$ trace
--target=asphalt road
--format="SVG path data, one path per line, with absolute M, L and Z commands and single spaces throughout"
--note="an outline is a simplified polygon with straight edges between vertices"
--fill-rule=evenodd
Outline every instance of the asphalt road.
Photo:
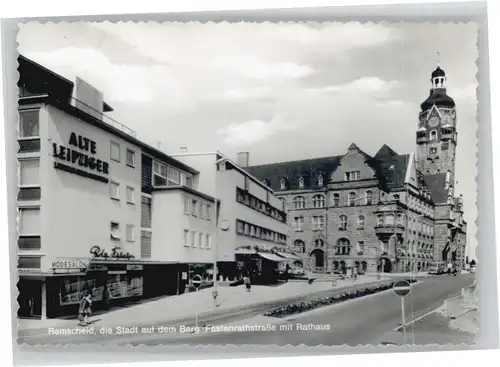
M 313 311 L 296 316 L 292 321 L 280 321 L 292 330 L 284 330 L 278 325 L 276 331 L 256 332 L 216 333 L 198 335 L 180 336 L 154 333 L 150 334 L 141 333 L 137 334 L 108 335 L 99 333 L 100 326 L 96 323 L 94 335 L 79 335 L 67 336 L 46 335 L 21 337 L 17 342 L 33 344 L 79 344 L 83 343 L 114 344 L 136 344 L 157 345 L 188 344 L 192 345 L 205 344 L 223 345 L 228 344 L 271 344 L 280 345 L 293 344 L 318 345 L 369 344 L 388 331 L 398 326 L 401 321 L 401 300 L 389 291 Z M 411 296 L 405 297 L 406 322 L 429 312 L 442 305 L 445 299 L 458 295 L 462 288 L 472 284 L 474 275 L 460 275 L 456 277 L 444 276 L 434 277 L 422 280 L 414 286 Z M 200 318 L 199 325 L 220 325 L 262 314 L 266 311 L 277 307 L 267 305 L 235 314 Z M 298 324 L 303 325 L 302 329 L 308 329 L 313 325 L 330 329 L 321 331 L 309 330 L 298 330 Z M 328 295 L 334 294 L 344 290 L 329 290 Z M 157 326 L 163 324 L 158 321 Z M 358 288 L 355 284 L 352 288 Z
M 249 344 L 268 345 L 295 345 L 304 344 L 308 346 L 321 345 L 348 345 L 353 346 L 380 343 L 380 336 L 401 324 L 401 301 L 392 291 L 388 291 L 333 306 L 296 316 L 293 320 L 285 323 L 291 324 L 289 332 L 282 329 L 278 326 L 276 331 L 257 332 L 211 333 L 198 336 L 193 336 L 188 339 L 170 340 L 166 341 L 162 338 L 146 338 L 141 341 L 145 344 L 178 344 L 203 345 L 207 344 L 218 345 L 232 344 L 241 345 Z M 449 276 L 439 276 L 426 279 L 413 286 L 411 295 L 405 297 L 406 322 L 424 315 L 441 306 L 446 299 L 459 295 L 462 287 L 467 287 L 473 283 L 474 275 L 468 275 Z M 306 329 L 312 326 L 328 328 L 330 330 L 318 331 L 298 330 L 299 324 Z

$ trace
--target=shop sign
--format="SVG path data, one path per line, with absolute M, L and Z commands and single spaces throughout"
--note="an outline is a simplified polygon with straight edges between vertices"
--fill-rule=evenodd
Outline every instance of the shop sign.
M 101 160 L 95 157 L 97 146 L 96 142 L 84 136 L 71 132 L 68 144 L 70 147 L 65 146 L 55 143 L 52 144 L 53 148 L 52 156 L 57 160 L 54 165 L 54 168 L 106 183 L 110 180 L 106 177 L 102 175 L 109 175 L 109 163 Z
M 53 260 L 51 268 L 54 269 L 61 269 L 76 270 L 85 269 L 89 266 L 90 260 L 88 259 L 58 259 L 54 261 Z
M 120 252 L 118 247 L 116 247 L 112 248 L 111 252 L 109 254 L 106 250 L 102 249 L 98 246 L 93 246 L 90 250 L 90 252 L 93 256 L 94 259 L 104 259 L 102 260 L 114 259 L 129 260 L 134 258 L 134 255 L 130 254 L 129 252 Z

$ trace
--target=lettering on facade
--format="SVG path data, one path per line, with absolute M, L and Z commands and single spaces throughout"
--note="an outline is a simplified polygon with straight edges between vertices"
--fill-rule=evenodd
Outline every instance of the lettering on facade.
M 69 259 L 67 260 L 56 260 L 52 262 L 52 264 L 51 268 L 54 269 L 83 269 L 87 268 L 89 264 L 89 260 L 73 260 Z
M 53 157 L 59 161 L 54 163 L 54 167 L 61 170 L 99 181 L 108 183 L 108 179 L 101 175 L 105 175 L 109 174 L 109 163 L 103 161 L 93 156 L 97 151 L 97 146 L 96 142 L 90 139 L 72 132 L 68 143 L 72 148 L 54 143 L 52 144 L 53 148 Z M 64 161 L 80 167 L 81 168 L 72 167 L 62 162 Z
M 120 250 L 116 247 L 112 248 L 111 253 L 108 253 L 106 250 L 102 249 L 98 246 L 93 246 L 90 250 L 90 252 L 96 260 L 97 259 L 105 259 L 103 260 L 112 259 L 120 259 L 129 260 L 134 258 L 134 255 L 133 255 L 128 252 L 121 252 L 117 250 Z

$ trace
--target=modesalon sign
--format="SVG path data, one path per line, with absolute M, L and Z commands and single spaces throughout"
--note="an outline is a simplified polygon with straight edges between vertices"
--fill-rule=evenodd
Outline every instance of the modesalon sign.
M 81 135 L 72 132 L 69 139 L 68 146 L 64 146 L 56 143 L 52 143 L 53 149 L 53 155 L 56 160 L 54 163 L 54 168 L 61 170 L 99 181 L 106 183 L 110 180 L 104 175 L 109 175 L 109 163 L 95 157 L 97 150 L 97 145 L 95 141 Z

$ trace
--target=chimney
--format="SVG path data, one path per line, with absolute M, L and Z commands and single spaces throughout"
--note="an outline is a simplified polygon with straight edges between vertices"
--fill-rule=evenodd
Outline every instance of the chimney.
M 237 164 L 241 167 L 248 167 L 249 165 L 249 152 L 239 152 L 237 155 Z

